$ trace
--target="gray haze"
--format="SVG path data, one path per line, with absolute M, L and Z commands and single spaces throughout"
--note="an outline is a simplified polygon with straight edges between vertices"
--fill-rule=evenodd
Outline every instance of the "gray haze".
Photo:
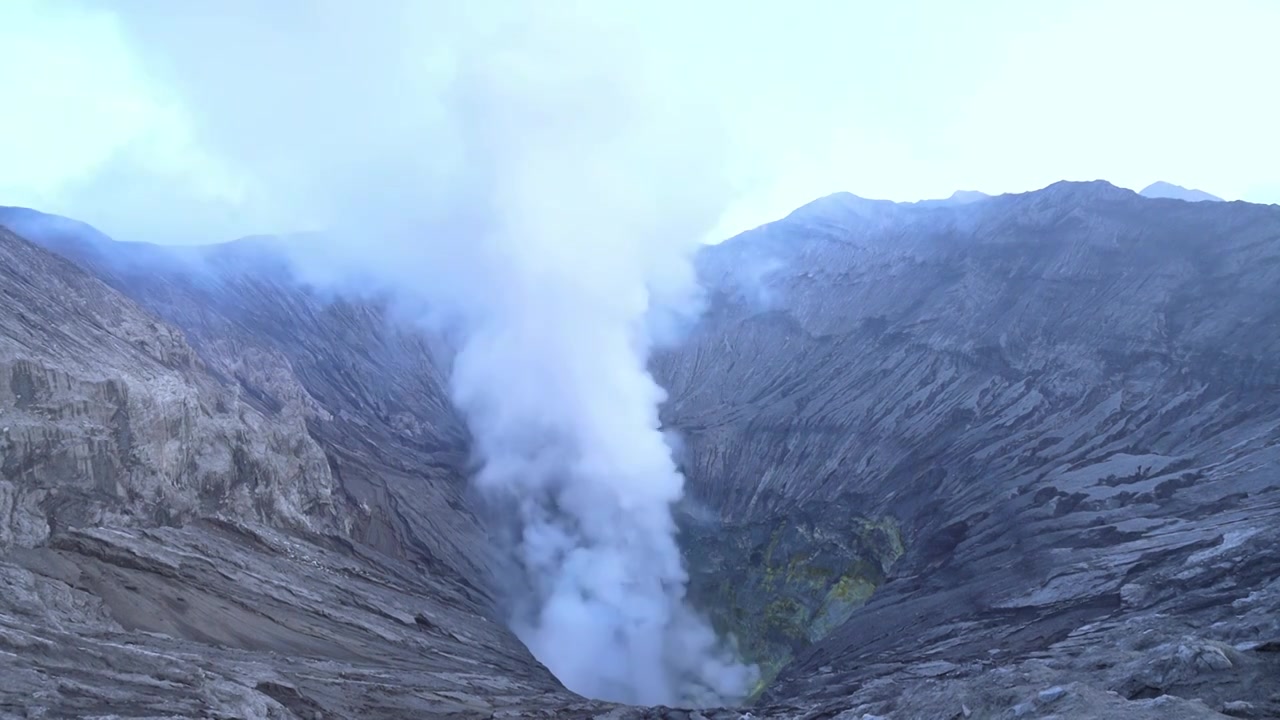
M 1063 179 L 1109 181 L 1135 190 L 1162 179 L 1204 188 L 1226 199 L 1277 202 L 1280 107 L 1267 92 L 1275 67 L 1272 39 L 1280 26 L 1280 5 L 1271 0 L 1091 0 L 1046 4 L 995 0 L 853 3 L 825 0 L 786 3 L 562 2 L 559 14 L 607 17 L 635 39 L 618 45 L 540 17 L 526 25 L 511 0 L 384 2 L 201 0 L 9 0 L 0 4 L 0 85 L 13 112 L 0 115 L 0 196 L 0 204 L 30 206 L 86 220 L 117 238 L 169 243 L 220 240 L 243 234 L 301 230 L 377 200 L 385 206 L 403 205 L 404 198 L 378 197 L 392 177 L 420 183 L 440 180 L 423 159 L 446 165 L 455 149 L 447 128 L 458 107 L 441 90 L 459 81 L 457 56 L 500 44 L 503 32 L 557 35 L 569 56 L 594 43 L 589 66 L 617 86 L 633 85 L 637 68 L 721 111 L 736 199 L 724 210 L 714 240 L 774 219 L 815 198 L 840 190 L 899 201 L 947 197 L 960 187 L 995 194 L 1032 190 Z

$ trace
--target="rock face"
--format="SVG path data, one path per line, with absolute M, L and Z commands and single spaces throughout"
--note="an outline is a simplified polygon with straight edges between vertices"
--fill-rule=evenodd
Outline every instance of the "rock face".
M 217 513 L 321 532 L 342 532 L 348 516 L 335 497 L 336 484 L 320 447 L 306 432 L 304 416 L 294 407 L 284 407 L 270 419 L 216 379 L 180 333 L 79 268 L 0 228 L 0 436 L 0 546 L 41 544 L 58 528 L 100 525 L 169 524 Z
M 700 270 L 714 294 L 708 315 L 684 345 L 653 362 L 671 396 L 663 420 L 681 433 L 691 497 L 683 520 L 693 597 L 777 675 L 749 710 L 754 718 L 1159 717 L 1280 716 L 1280 313 L 1280 208 L 1233 203 L 1169 203 L 1098 183 L 1062 183 L 1034 193 L 907 206 L 837 194 L 703 253 Z M 43 706 L 48 716 L 220 714 L 227 717 L 530 716 L 693 717 L 681 711 L 612 708 L 567 694 L 495 619 L 491 577 L 499 571 L 465 491 L 466 434 L 444 396 L 447 356 L 376 302 L 326 298 L 295 284 L 263 239 L 192 251 L 114 244 L 85 228 L 10 209 L 0 220 L 77 264 L 6 233 L 0 240 L 0 426 L 10 425 L 3 447 L 4 593 L 0 603 L 0 715 Z M 740 717 L 746 710 L 704 710 L 704 717 Z

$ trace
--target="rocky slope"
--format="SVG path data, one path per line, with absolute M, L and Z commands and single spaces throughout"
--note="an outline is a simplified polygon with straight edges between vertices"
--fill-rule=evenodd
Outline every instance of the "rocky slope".
M 334 497 L 336 485 L 319 445 L 307 435 L 303 418 L 296 408 L 284 407 L 270 418 L 218 381 L 179 331 L 163 323 L 76 266 L 0 229 L 0 437 L 0 499 L 0 544 L 30 546 L 41 543 L 60 527 L 179 522 L 216 512 L 312 531 L 341 532 L 347 519 Z
M 685 462 L 703 504 L 720 510 L 725 523 L 809 520 L 812 506 L 892 518 L 901 526 L 906 553 L 867 605 L 783 670 L 764 702 L 851 700 L 865 711 L 900 717 L 947 717 L 965 707 L 993 712 L 1033 696 L 1036 684 L 1076 682 L 1138 700 L 1163 694 L 1202 699 L 1216 709 L 1229 702 L 1249 702 L 1262 717 L 1280 714 L 1279 634 L 1280 414 L 1280 207 L 1144 199 L 1104 183 L 1062 184 L 1035 193 L 997 197 L 960 207 L 923 209 L 834 195 L 707 253 L 703 271 L 728 293 L 695 339 L 660 365 L 673 396 L 667 420 L 686 433 Z
M 685 345 L 654 362 L 671 395 L 664 420 L 682 434 L 692 497 L 683 517 L 695 597 L 777 676 L 750 710 L 754 717 L 1197 717 L 1280 716 L 1280 363 L 1280 208 L 1144 198 L 1102 183 L 1061 184 L 1030 194 L 908 206 L 835 195 L 703 253 L 700 271 L 715 290 L 711 311 Z M 43 706 L 51 717 L 106 714 L 247 717 L 378 717 L 511 714 L 689 716 L 675 711 L 613 709 L 569 696 L 493 618 L 492 559 L 465 490 L 466 434 L 444 398 L 442 352 L 375 301 L 326 298 L 297 286 L 263 239 L 189 252 L 115 244 L 86 228 L 11 209 L 0 220 L 79 264 L 79 268 L 6 233 L 0 357 L 8 378 L 46 376 L 39 413 L 19 404 L 32 390 L 0 390 L 0 410 L 24 434 L 4 447 L 7 592 L 0 606 L 0 715 Z M 118 416 L 140 427 L 121 451 Z M 240 446 L 249 465 L 214 463 Z
M 155 248 L 103 246 L 96 236 L 42 236 L 99 277 L 4 230 L 0 234 L 0 343 L 3 497 L 0 621 L 0 717 L 322 717 L 487 716 L 506 707 L 517 715 L 590 716 L 601 707 L 570 696 L 494 617 L 483 533 L 464 505 L 463 440 L 436 386 L 438 376 L 417 335 L 392 332 L 375 306 L 319 301 L 267 268 L 250 281 L 235 268 L 240 246 L 219 247 L 209 263 L 152 254 Z

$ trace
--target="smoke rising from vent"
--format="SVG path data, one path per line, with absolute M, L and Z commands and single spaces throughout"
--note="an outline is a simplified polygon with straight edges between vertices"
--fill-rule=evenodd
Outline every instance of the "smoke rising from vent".
M 639 704 L 705 704 L 742 698 L 755 679 L 684 600 L 686 580 L 671 510 L 684 489 L 657 415 L 665 394 L 646 370 L 649 353 L 697 314 L 701 300 L 690 260 L 731 199 L 725 130 L 697 77 L 713 67 L 695 56 L 695 33 L 668 32 L 659 43 L 651 31 L 664 14 L 637 16 L 624 3 L 559 1 L 530 4 L 395 3 L 386 0 L 368 8 L 352 3 L 105 4 L 121 11 L 122 27 L 177 113 L 188 118 L 189 142 L 229 182 L 220 198 L 200 198 L 202 208 L 223 202 L 226 216 L 276 229 L 323 229 L 295 260 L 306 278 L 330 287 L 388 291 L 457 341 L 451 376 L 453 399 L 468 421 L 481 467 L 474 481 L 499 506 L 510 508 L 518 539 L 513 549 L 524 575 L 511 586 L 528 589 L 512 627 L 567 687 L 586 695 Z

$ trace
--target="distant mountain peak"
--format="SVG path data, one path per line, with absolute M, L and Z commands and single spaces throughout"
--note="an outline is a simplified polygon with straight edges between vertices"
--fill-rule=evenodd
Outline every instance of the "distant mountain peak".
M 1061 180 L 1038 190 L 1015 194 L 1014 197 L 1026 198 L 1036 202 L 1069 203 L 1123 202 L 1135 197 L 1135 193 L 1131 190 L 1119 187 L 1105 180 L 1088 181 Z
M 991 196 L 986 193 L 974 190 L 957 190 L 947 199 L 954 203 L 969 203 L 987 199 Z
M 928 199 L 902 204 L 920 207 L 952 207 L 965 205 L 989 199 L 991 196 L 983 192 L 971 190 L 957 190 L 950 196 L 944 199 Z
M 841 191 L 816 199 L 794 210 L 787 218 L 795 220 L 807 220 L 858 217 L 865 217 L 891 211 L 898 205 L 890 200 L 869 199 L 847 192 Z
M 1158 181 L 1144 188 L 1139 194 L 1149 198 L 1161 198 L 1176 199 L 1191 202 L 1209 201 L 1216 202 L 1223 202 L 1222 198 L 1216 196 L 1198 189 L 1190 189 L 1163 181 Z

